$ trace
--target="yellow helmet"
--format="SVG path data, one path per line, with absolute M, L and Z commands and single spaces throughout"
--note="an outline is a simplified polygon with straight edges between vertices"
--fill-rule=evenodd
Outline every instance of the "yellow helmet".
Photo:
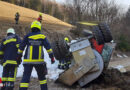
M 39 16 L 42 16 L 42 13 L 40 13 Z
M 31 29 L 34 28 L 39 28 L 37 29 L 41 30 L 41 23 L 38 21 L 34 21 L 33 23 L 32 21 L 31 28 Z
M 67 37 L 65 37 L 64 40 L 68 43 L 69 42 L 69 38 Z

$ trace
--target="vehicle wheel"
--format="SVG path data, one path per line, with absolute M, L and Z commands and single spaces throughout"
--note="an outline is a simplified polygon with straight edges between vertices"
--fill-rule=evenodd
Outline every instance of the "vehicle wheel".
M 59 48 L 62 55 L 62 58 L 66 58 L 66 57 L 69 53 L 69 48 L 66 42 L 62 39 L 62 40 L 59 41 Z
M 53 50 L 54 55 L 57 60 L 61 60 L 61 54 L 59 50 L 59 48 L 58 41 L 54 42 L 51 44 L 51 46 Z
M 105 23 L 101 23 L 100 22 L 99 27 L 103 35 L 104 39 L 104 40 L 106 43 L 112 41 L 113 40 L 110 30 L 109 26 Z
M 98 26 L 94 26 L 93 29 L 93 34 L 96 39 L 96 41 L 97 41 L 99 45 L 104 44 L 104 39 L 102 34 Z
M 69 53 L 69 49 L 65 41 L 63 40 L 58 40 L 60 41 L 53 42 L 51 45 L 51 46 L 53 50 L 54 55 L 57 60 L 60 60 L 66 58 L 66 57 Z

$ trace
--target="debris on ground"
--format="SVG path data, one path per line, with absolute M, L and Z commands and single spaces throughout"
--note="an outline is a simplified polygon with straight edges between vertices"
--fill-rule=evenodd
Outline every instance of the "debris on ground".
M 101 76 L 92 82 L 82 88 L 80 88 L 80 86 L 76 83 L 72 86 L 70 87 L 65 85 L 58 82 L 55 83 L 53 80 L 48 80 L 48 86 L 49 90 L 130 90 L 130 72 L 125 73 L 123 74 L 119 71 L 115 69 L 107 69 L 109 70 L 105 70 Z M 31 82 L 28 90 L 40 90 L 40 87 L 38 82 L 39 82 L 37 78 L 31 78 Z M 17 80 L 15 84 L 15 89 L 13 90 L 18 90 L 19 86 L 19 85 L 21 78 L 17 78 Z

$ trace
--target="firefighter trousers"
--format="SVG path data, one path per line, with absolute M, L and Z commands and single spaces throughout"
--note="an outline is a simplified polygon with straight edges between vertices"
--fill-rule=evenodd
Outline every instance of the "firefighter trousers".
M 41 89 L 42 90 L 47 90 L 47 81 L 45 77 L 45 76 L 47 73 L 47 71 L 46 64 L 24 64 L 23 67 L 24 65 L 24 70 L 23 77 L 20 84 L 20 90 L 27 90 L 29 86 L 30 79 L 31 73 L 33 69 L 33 66 L 37 72 L 38 77 Z
M 59 61 L 59 63 L 58 68 L 61 69 L 68 69 L 70 64 L 71 64 L 70 58 L 65 58 Z
M 2 86 L 1 90 L 13 90 L 14 86 L 14 82 L 16 78 L 17 70 L 17 66 L 12 64 L 8 64 L 3 67 L 2 79 L 3 87 Z

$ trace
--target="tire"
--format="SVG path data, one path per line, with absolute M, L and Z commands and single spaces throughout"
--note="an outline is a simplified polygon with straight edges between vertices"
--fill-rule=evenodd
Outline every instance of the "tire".
M 66 42 L 62 39 L 62 40 L 59 41 L 59 46 L 60 52 L 62 56 L 62 58 L 66 58 L 66 57 L 69 53 L 69 48 Z
M 105 43 L 104 40 L 103 36 L 98 26 L 94 26 L 93 29 L 93 34 L 96 39 L 96 40 L 99 46 L 100 45 Z
M 54 55 L 57 60 L 61 60 L 65 58 L 66 58 L 67 54 L 68 56 L 69 50 L 65 41 L 63 40 L 58 40 L 60 41 L 53 42 L 51 45 L 51 46 L 53 50 Z
M 58 44 L 57 40 L 55 43 L 54 41 L 51 45 L 51 46 L 53 50 L 54 55 L 57 60 L 61 60 L 61 55 L 59 51 Z
M 98 25 L 103 35 L 105 43 L 106 42 L 107 43 L 113 40 L 110 30 L 109 26 L 105 23 L 101 23 Z

